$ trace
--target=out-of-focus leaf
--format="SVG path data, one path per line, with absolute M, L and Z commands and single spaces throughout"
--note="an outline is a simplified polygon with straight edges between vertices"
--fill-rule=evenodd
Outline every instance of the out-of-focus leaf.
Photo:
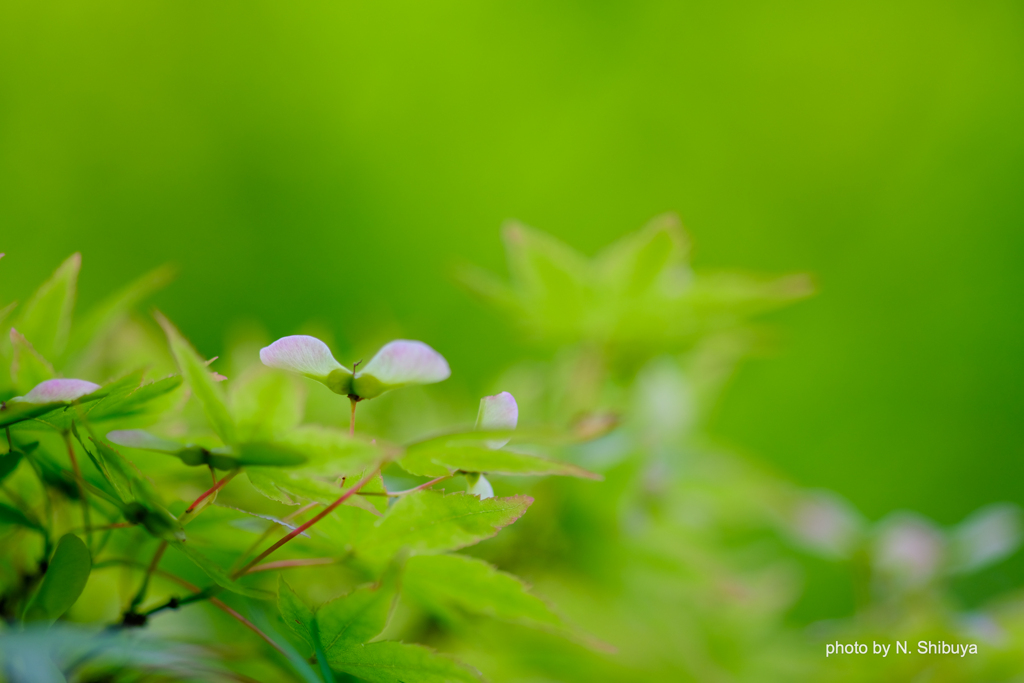
M 257 366 L 253 367 L 232 383 L 230 392 L 231 406 L 238 430 L 238 439 L 245 441 L 268 441 L 298 426 L 302 418 L 303 409 L 301 392 L 293 378 L 282 372 L 278 372 Z
M 17 306 L 17 302 L 12 302 L 0 309 L 0 327 L 1 329 L 4 323 Z
M 404 547 L 414 554 L 430 554 L 459 549 L 493 536 L 502 528 L 511 524 L 521 517 L 533 501 L 531 497 L 522 495 L 505 498 L 492 498 L 484 500 L 464 493 L 445 494 L 427 489 L 401 497 L 375 526 L 372 532 L 355 542 L 358 556 L 371 563 L 384 563 Z
M 174 268 L 164 265 L 150 271 L 105 299 L 86 314 L 83 321 L 73 328 L 67 352 L 72 354 L 82 350 L 107 332 L 127 316 L 134 307 L 170 283 L 174 276 Z
M 40 354 L 25 337 L 12 327 L 10 337 L 13 349 L 11 368 L 11 376 L 15 389 L 22 394 L 28 393 L 32 388 L 45 381 L 55 377 L 53 366 Z
M 156 537 L 170 541 L 183 541 L 185 537 L 184 530 L 179 522 L 165 507 L 162 499 L 147 479 L 126 459 L 104 442 L 96 439 L 91 439 L 97 451 L 97 465 L 118 496 L 125 505 L 123 510 L 126 520 L 140 524 Z
M 136 378 L 141 379 L 141 374 L 133 374 L 102 388 L 94 393 L 100 397 L 94 400 L 92 396 L 86 397 L 87 401 L 80 404 L 72 410 L 57 410 L 62 404 L 51 405 L 45 412 L 39 415 L 40 422 L 19 425 L 19 429 L 28 431 L 67 430 L 73 420 L 95 424 L 120 420 L 134 420 L 151 413 L 159 403 L 159 399 L 181 386 L 182 380 L 179 376 L 169 377 L 139 386 L 125 383 Z M 0 412 L 1 422 L 4 413 Z
M 460 555 L 446 555 L 410 557 L 403 582 L 403 593 L 432 611 L 443 613 L 455 607 L 464 612 L 558 631 L 566 631 L 566 624 L 544 601 L 529 592 L 528 586 L 515 576 L 500 571 L 483 560 Z
M 53 556 L 48 565 L 46 573 L 35 595 L 28 605 L 24 615 L 25 621 L 46 621 L 51 623 L 65 613 L 77 600 L 85 586 L 92 568 L 92 561 L 90 553 L 83 541 L 73 534 L 66 534 L 59 541 Z
M 155 313 L 156 318 L 166 333 L 171 350 L 181 371 L 193 393 L 202 406 L 215 431 L 225 444 L 234 444 L 237 440 L 236 427 L 226 405 L 222 389 L 212 376 L 205 360 L 200 357 L 191 345 L 181 334 L 174 325 L 161 314 Z
M 331 667 L 372 683 L 480 683 L 483 679 L 478 671 L 423 646 L 387 641 L 383 641 L 344 649 L 336 649 L 327 655 Z
M 314 610 L 305 604 L 285 580 L 284 575 L 279 576 L 278 607 L 284 621 L 296 634 L 312 648 L 315 647 L 314 637 L 311 628 L 315 628 L 311 625 L 315 618 Z
M 238 466 L 285 467 L 292 467 L 304 464 L 308 458 L 291 448 L 268 442 L 253 442 L 251 443 L 242 443 L 235 447 Z
M 42 528 L 39 523 L 30 519 L 19 509 L 5 503 L 0 502 L 0 524 L 12 525 L 41 530 Z
M 50 278 L 42 284 L 20 310 L 14 325 L 27 339 L 31 340 L 36 350 L 45 358 L 58 358 L 63 351 L 67 342 L 76 295 L 77 279 L 81 263 L 81 254 L 75 253 L 61 264 Z
M 687 245 L 677 217 L 670 213 L 656 218 L 642 230 L 624 237 L 600 253 L 594 261 L 598 285 L 610 291 L 612 295 L 633 298 L 643 295 L 672 267 L 682 266 L 686 253 Z
M 182 378 L 178 376 L 171 376 L 131 388 L 122 388 L 102 399 L 87 412 L 87 418 L 93 422 L 108 421 L 136 417 L 151 410 L 153 402 L 178 388 L 182 383 Z
M 470 472 L 481 472 L 512 475 L 557 475 L 596 479 L 601 477 L 571 464 L 504 450 L 493 450 L 486 447 L 465 445 L 461 446 L 422 448 L 411 449 L 397 463 L 411 474 L 433 477 L 442 476 L 459 471 Z
M 235 593 L 248 597 L 259 599 L 273 599 L 273 593 L 264 590 L 243 586 L 234 580 L 222 569 L 198 550 L 186 543 L 174 541 L 169 544 L 183 553 L 218 585 Z
M 24 454 L 19 450 L 12 450 L 0 457 L 0 483 L 16 469 Z
M 96 449 L 98 458 L 106 477 L 124 504 L 135 501 L 138 497 L 133 489 L 139 486 L 133 486 L 141 477 L 134 471 L 132 467 L 119 453 L 102 442 L 91 439 Z
M 16 402 L 6 402 L 0 410 L 0 427 L 5 427 L 19 423 L 39 417 L 65 406 L 61 403 L 55 403 L 40 405 Z
M 520 294 L 535 312 L 550 323 L 562 319 L 564 325 L 575 323 L 579 320 L 587 295 L 588 263 L 584 257 L 567 245 L 544 233 L 514 223 L 506 226 L 503 231 L 510 274 Z

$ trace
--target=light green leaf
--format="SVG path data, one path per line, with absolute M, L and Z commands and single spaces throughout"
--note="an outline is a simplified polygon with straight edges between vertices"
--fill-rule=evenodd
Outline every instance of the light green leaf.
M 684 265 L 687 249 L 687 244 L 677 216 L 670 214 L 656 217 L 641 231 L 627 235 L 603 251 L 595 260 L 599 283 L 607 289 L 613 290 L 614 294 L 630 298 L 642 296 L 672 268 Z
M 314 619 L 314 611 L 302 601 L 285 580 L 283 575 L 279 575 L 278 606 L 283 619 L 288 626 L 313 649 L 315 647 L 314 636 L 311 630 Z
M 234 444 L 237 440 L 236 427 L 226 405 L 222 389 L 212 376 L 205 360 L 200 357 L 191 345 L 172 324 L 161 314 L 155 313 L 156 318 L 166 333 L 171 350 L 182 373 L 207 416 L 215 431 L 225 444 Z
M 328 654 L 328 660 L 332 668 L 337 669 L 371 683 L 480 683 L 483 679 L 478 671 L 423 646 L 387 641 L 383 641 L 345 649 L 337 649 Z
M 500 571 L 483 560 L 460 555 L 415 556 L 409 560 L 403 582 L 403 594 L 424 605 L 428 610 L 443 614 L 454 607 L 463 612 L 558 631 L 566 631 L 566 624 L 543 600 L 529 593 L 528 586 L 515 576 Z
M 64 407 L 64 403 L 54 403 L 41 405 L 28 403 L 16 402 L 6 402 L 0 410 L 0 427 L 5 427 L 37 418 L 60 408 Z
M 51 623 L 65 613 L 77 600 L 86 585 L 92 566 L 91 554 L 83 541 L 73 534 L 66 534 L 59 541 L 39 589 L 27 607 L 24 617 L 25 621 L 46 621 Z
M 487 447 L 463 445 L 457 446 L 436 446 L 411 449 L 397 463 L 411 474 L 432 477 L 442 476 L 459 471 L 515 475 L 557 475 L 596 479 L 601 477 L 569 463 L 551 460 L 536 456 L 504 450 L 493 450 Z
M 357 555 L 370 563 L 384 563 L 403 548 L 407 548 L 414 554 L 427 554 L 459 549 L 495 535 L 502 528 L 513 523 L 522 516 L 533 501 L 531 497 L 522 495 L 505 498 L 492 498 L 483 500 L 465 493 L 446 494 L 430 490 L 423 490 L 400 498 L 377 523 L 372 531 L 356 542 Z
M 28 393 L 32 388 L 45 381 L 55 377 L 53 366 L 40 354 L 36 350 L 28 340 L 13 327 L 10 332 L 10 338 L 13 348 L 11 368 L 11 376 L 14 387 L 20 394 Z
M 365 643 L 380 634 L 387 625 L 397 596 L 400 565 L 394 562 L 379 582 L 357 588 L 348 594 L 330 601 L 319 608 L 316 613 L 319 634 L 324 651 L 329 653 L 333 650 L 347 648 Z
M 54 404 L 39 416 L 39 422 L 18 425 L 21 431 L 47 431 L 52 428 L 61 431 L 69 429 L 72 420 L 94 424 L 125 420 L 136 423 L 140 420 L 148 421 L 147 416 L 154 415 L 163 403 L 162 399 L 179 387 L 182 382 L 181 376 L 173 376 L 139 386 L 141 379 L 141 371 L 107 385 L 88 397 L 72 410 L 54 410 L 64 404 Z
M 120 290 L 111 295 L 89 311 L 82 322 L 73 328 L 67 352 L 73 354 L 85 349 L 88 345 L 101 337 L 124 319 L 134 307 L 171 282 L 174 276 L 174 268 L 165 265 L 148 272 Z
M 550 236 L 518 224 L 509 224 L 503 231 L 510 273 L 515 288 L 526 310 L 535 318 L 536 323 L 560 333 L 574 333 L 582 318 L 588 297 L 589 265 L 585 258 L 570 247 Z
M 256 490 L 270 499 L 289 505 L 296 505 L 310 501 L 318 502 L 326 505 L 333 502 L 345 492 L 339 478 L 324 479 L 305 472 L 292 470 L 282 470 L 260 467 L 251 467 L 246 470 L 246 474 Z
M 305 425 L 281 435 L 275 442 L 305 455 L 309 461 L 308 471 L 339 476 L 348 476 L 353 475 L 375 465 L 383 456 L 383 451 L 377 446 L 359 438 L 353 437 L 341 430 L 319 425 Z
M 285 373 L 273 371 L 258 366 L 254 366 L 233 382 L 230 393 L 231 407 L 238 429 L 238 439 L 245 441 L 268 441 L 298 426 L 302 418 L 303 409 L 301 393 L 295 381 Z
M 102 467 L 101 470 L 124 504 L 136 501 L 139 496 L 134 492 L 138 489 L 145 499 L 147 491 L 143 491 L 139 482 L 142 478 L 124 458 L 118 452 L 101 441 L 91 439 L 96 448 L 98 460 Z
M 21 309 L 15 321 L 14 325 L 26 338 L 30 339 L 38 352 L 45 358 L 58 358 L 63 351 L 67 342 L 76 295 L 77 279 L 81 263 L 81 254 L 75 253 L 61 264 L 54 273 L 32 296 Z
M 360 645 L 379 635 L 387 625 L 397 595 L 398 579 L 401 567 L 399 563 L 393 563 L 378 582 L 358 587 L 349 593 L 326 603 L 314 610 L 307 606 L 281 576 L 279 584 L 278 604 L 284 621 L 314 650 L 318 648 L 324 652 Z
M 130 387 L 120 387 L 116 392 L 112 392 L 94 405 L 90 405 L 86 413 L 87 419 L 92 422 L 100 422 L 133 418 L 153 412 L 160 404 L 155 402 L 179 388 L 183 381 L 181 376 L 170 376 L 155 381 Z
M 233 579 L 221 568 L 195 548 L 186 543 L 175 541 L 170 543 L 171 546 L 183 553 L 218 585 L 232 592 L 248 597 L 259 599 L 273 599 L 273 593 L 260 589 L 253 588 L 241 585 Z

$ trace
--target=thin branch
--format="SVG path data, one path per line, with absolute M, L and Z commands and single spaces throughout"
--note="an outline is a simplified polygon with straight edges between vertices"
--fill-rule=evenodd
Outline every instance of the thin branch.
M 281 521 L 288 522 L 316 506 L 321 503 L 315 502 L 311 502 L 286 516 Z
M 250 621 L 222 601 L 214 597 L 208 597 L 211 603 L 237 620 L 258 635 L 283 655 L 288 656 L 284 649 Z M 198 591 L 193 595 L 201 595 L 206 591 L 200 591 L 198 587 L 181 578 L 162 570 L 156 569 L 153 573 L 170 580 L 192 591 Z M 195 601 L 186 598 L 175 602 L 175 607 Z M 132 566 L 141 567 L 141 564 L 133 561 L 127 561 L 124 563 Z M 152 610 L 145 615 L 147 616 L 157 613 Z
M 86 496 L 86 489 L 84 481 L 74 450 L 68 430 L 61 433 L 65 442 L 80 495 L 82 507 L 83 521 L 86 531 L 88 545 L 91 549 L 93 545 L 92 540 L 92 534 L 90 508 L 88 500 Z
M 236 611 L 218 599 L 211 597 L 210 602 L 227 613 L 235 618 L 248 628 L 253 631 L 284 656 L 288 656 L 284 649 L 273 640 L 266 634 L 251 622 Z
M 130 604 L 129 611 L 134 612 L 137 607 L 141 604 L 145 597 L 151 577 L 158 565 L 168 545 L 166 541 L 161 541 L 147 569 L 139 590 Z
M 250 568 L 246 573 L 249 574 L 258 572 L 299 567 L 336 564 L 338 560 L 334 558 L 308 558 L 306 559 L 296 559 L 271 562 Z
M 356 419 L 356 414 L 357 400 L 350 397 L 351 410 L 350 425 L 350 436 L 354 436 L 355 423 Z
M 264 531 L 233 563 L 231 569 L 234 570 L 243 562 L 268 538 L 276 531 L 282 527 L 276 524 L 271 524 Z M 281 519 L 282 522 L 289 522 L 307 511 L 320 504 L 316 502 L 310 502 Z
M 217 491 L 234 478 L 241 470 L 235 469 L 228 474 L 219 481 L 211 488 L 202 494 L 186 509 L 186 513 L 192 512 L 198 504 Z
M 439 482 L 450 478 L 455 475 L 445 475 L 431 480 L 413 488 L 401 491 L 391 492 L 360 492 L 359 495 L 368 496 L 377 496 L 398 497 L 410 494 L 430 487 Z
M 325 517 L 358 491 L 378 474 L 382 465 L 380 465 L 364 477 L 357 483 L 310 520 L 292 531 L 283 538 L 252 560 L 233 575 L 233 579 L 245 573 L 254 566 L 285 544 L 306 530 Z

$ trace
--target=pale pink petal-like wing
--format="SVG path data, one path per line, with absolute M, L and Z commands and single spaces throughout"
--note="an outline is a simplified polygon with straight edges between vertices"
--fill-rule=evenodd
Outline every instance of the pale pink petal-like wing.
M 140 429 L 133 430 L 117 430 L 108 432 L 106 438 L 113 443 L 122 446 L 171 454 L 176 454 L 187 448 L 181 444 L 159 437 Z
M 430 384 L 446 380 L 451 374 L 449 366 L 443 356 L 422 341 L 397 340 L 387 343 L 355 376 L 354 386 L 360 397 L 371 398 L 391 389 L 413 384 Z
M 51 379 L 38 384 L 26 396 L 11 398 L 10 402 L 21 402 L 42 405 L 52 403 L 69 403 L 77 400 L 100 389 L 99 385 L 85 380 L 75 379 Z
M 291 371 L 324 382 L 334 370 L 348 370 L 335 360 L 328 346 L 317 338 L 306 335 L 293 335 L 279 339 L 260 351 L 260 358 L 264 365 L 273 368 Z
M 482 500 L 494 497 L 494 491 L 492 486 L 485 476 L 481 474 L 476 481 L 469 486 L 468 493 L 472 495 L 477 495 Z
M 502 392 L 496 395 L 481 398 L 476 425 L 477 429 L 486 431 L 511 430 L 516 429 L 518 418 L 518 407 L 515 398 L 508 392 Z M 494 449 L 500 448 L 507 444 L 509 439 L 502 440 L 491 440 L 486 442 L 488 447 Z

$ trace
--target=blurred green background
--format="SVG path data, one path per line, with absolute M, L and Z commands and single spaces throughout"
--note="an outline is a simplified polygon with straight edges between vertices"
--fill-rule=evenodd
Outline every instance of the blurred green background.
M 334 332 L 340 350 L 358 359 L 385 333 L 425 339 L 452 360 L 455 385 L 477 392 L 508 362 L 533 351 L 451 282 L 452 266 L 466 261 L 502 270 L 501 222 L 515 217 L 590 253 L 663 211 L 678 211 L 694 241 L 697 266 L 814 273 L 821 294 L 768 320 L 777 337 L 769 357 L 745 365 L 714 421 L 714 432 L 805 485 L 836 489 L 872 518 L 907 507 L 950 523 L 991 500 L 1024 501 L 1024 359 L 1021 354 L 1024 235 L 1024 6 L 1019 2 L 960 3 L 578 2 L 123 2 L 8 2 L 0 3 L 0 250 L 4 298 L 25 296 L 72 250 L 85 252 L 80 300 L 86 305 L 135 275 L 167 260 L 180 265 L 180 278 L 157 302 L 207 354 L 217 354 L 234 321 L 258 319 L 279 336 L 312 321 Z

